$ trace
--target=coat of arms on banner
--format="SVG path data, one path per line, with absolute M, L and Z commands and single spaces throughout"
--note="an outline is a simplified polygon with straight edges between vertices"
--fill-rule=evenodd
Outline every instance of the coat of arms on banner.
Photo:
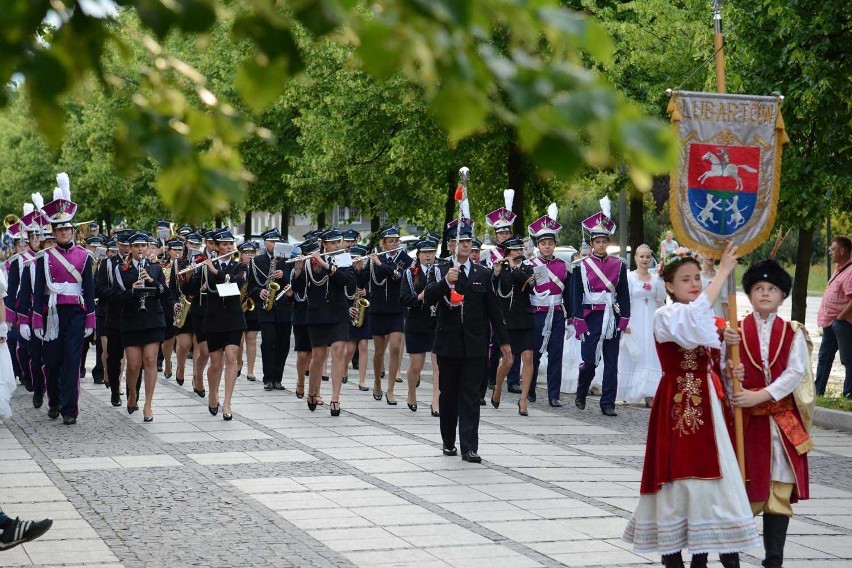
M 788 142 L 780 112 L 780 97 L 763 97 L 674 91 L 668 108 L 682 141 L 680 167 L 671 177 L 670 215 L 678 240 L 683 244 L 712 257 L 718 256 L 730 239 L 738 244 L 740 255 L 752 251 L 768 237 L 774 225 L 778 195 L 782 144 Z

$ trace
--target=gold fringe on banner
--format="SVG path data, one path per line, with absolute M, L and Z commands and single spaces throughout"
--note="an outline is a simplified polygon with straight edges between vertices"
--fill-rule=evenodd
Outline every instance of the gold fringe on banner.
M 782 114 L 780 108 L 780 102 L 777 106 L 777 114 L 775 128 L 777 132 L 777 138 L 781 145 L 789 144 L 790 140 L 786 132 L 785 125 Z
M 671 120 L 672 124 L 676 126 L 681 120 L 681 115 L 679 112 L 677 102 L 675 95 L 671 95 L 667 108 L 667 113 L 671 114 Z M 782 129 L 783 127 L 783 121 L 782 123 Z M 776 126 L 777 129 L 777 123 Z

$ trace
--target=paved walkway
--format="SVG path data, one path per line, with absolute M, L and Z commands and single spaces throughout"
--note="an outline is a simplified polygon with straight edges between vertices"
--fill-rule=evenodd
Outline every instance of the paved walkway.
M 576 411 L 568 394 L 564 409 L 531 404 L 529 419 L 516 415 L 516 395 L 504 395 L 501 409 L 483 408 L 480 452 L 485 461 L 477 466 L 441 455 L 437 419 L 429 415 L 431 387 L 424 375 L 419 410 L 411 413 L 404 404 L 404 389 L 396 390 L 400 405 L 393 408 L 357 390 L 356 380 L 343 387 L 343 416 L 333 419 L 324 405 L 312 414 L 292 393 L 294 369 L 287 367 L 287 391 L 265 392 L 260 384 L 239 379 L 232 422 L 208 415 L 205 401 L 193 394 L 189 381 L 182 387 L 161 378 L 155 398 L 155 422 L 143 425 L 141 411 L 129 416 L 124 409 L 110 407 L 108 390 L 85 379 L 80 422 L 72 428 L 47 419 L 46 408 L 35 410 L 21 387 L 13 398 L 16 415 L 0 427 L 0 505 L 8 514 L 30 518 L 52 515 L 55 527 L 43 538 L 0 555 L 0 566 L 60 565 L 113 566 L 407 566 L 414 567 L 649 566 L 659 559 L 632 553 L 619 538 L 637 499 L 648 410 L 622 406 L 617 419 L 602 417 L 593 401 L 585 412 Z M 813 499 L 797 506 L 787 545 L 788 568 L 852 566 L 852 436 L 819 430 L 811 462 Z M 758 566 L 763 551 L 754 550 L 743 566 Z M 330 400 L 330 383 L 324 383 L 325 400 Z

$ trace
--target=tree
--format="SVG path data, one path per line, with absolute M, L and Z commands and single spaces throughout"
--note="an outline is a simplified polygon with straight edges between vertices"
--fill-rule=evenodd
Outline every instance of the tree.
M 798 246 L 793 291 L 792 319 L 804 321 L 807 304 L 807 284 L 811 261 L 814 231 L 832 210 L 847 209 L 852 195 L 852 173 L 849 167 L 850 153 L 849 118 L 852 114 L 852 63 L 849 56 L 852 51 L 848 5 L 840 0 L 813 3 L 796 0 L 780 3 L 764 0 L 747 8 L 732 4 L 730 12 L 729 91 L 762 94 L 777 92 L 785 95 L 782 110 L 791 144 L 785 147 L 781 181 L 778 224 L 798 229 Z
M 479 0 L 416 2 L 389 0 L 378 10 L 353 2 L 314 0 L 286 4 L 268 0 L 177 0 L 169 3 L 144 0 L 117 0 L 120 8 L 138 16 L 140 26 L 129 26 L 126 18 L 103 19 L 87 14 L 77 0 L 66 0 L 55 30 L 43 24 L 47 12 L 62 6 L 59 2 L 11 0 L 0 34 L 0 81 L 21 77 L 20 85 L 1 94 L 0 105 L 7 105 L 21 89 L 26 92 L 34 119 L 50 144 L 57 149 L 66 132 L 64 98 L 84 87 L 91 73 L 105 92 L 131 101 L 117 118 L 115 161 L 119 171 L 130 172 L 135 165 L 152 160 L 158 195 L 179 217 L 198 218 L 225 211 L 242 198 L 254 176 L 246 167 L 240 152 L 242 142 L 253 136 L 270 139 L 272 133 L 239 109 L 243 104 L 256 116 L 279 99 L 306 63 L 297 39 L 299 27 L 313 36 L 356 46 L 355 63 L 380 80 L 398 76 L 422 93 L 426 109 L 453 144 L 488 130 L 489 123 L 516 127 L 520 149 L 544 172 L 570 178 L 586 163 L 601 168 L 623 159 L 636 185 L 647 188 L 653 173 L 667 169 L 676 161 L 676 140 L 663 123 L 650 119 L 584 65 L 583 54 L 605 62 L 611 58 L 611 44 L 598 24 L 548 1 L 529 3 L 522 0 Z M 232 82 L 234 100 L 215 90 L 215 81 L 170 52 L 168 39 L 176 33 L 203 38 L 218 25 L 225 26 L 243 57 Z M 491 43 L 495 31 L 509 27 L 513 30 L 504 52 L 498 52 Z M 106 66 L 107 59 L 120 52 L 132 68 L 126 75 Z M 144 47 L 145 63 L 133 59 L 134 44 Z

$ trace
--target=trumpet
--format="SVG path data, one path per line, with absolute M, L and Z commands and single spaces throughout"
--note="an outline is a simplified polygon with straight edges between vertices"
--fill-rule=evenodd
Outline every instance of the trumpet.
M 372 253 L 365 255 L 357 256 L 352 258 L 353 263 L 362 261 L 368 258 L 374 254 L 380 256 L 396 252 L 405 249 L 406 247 L 404 244 L 395 248 L 385 251 L 375 251 Z
M 285 263 L 292 263 L 304 261 L 309 260 L 314 255 L 301 255 L 287 260 L 286 259 Z M 344 248 L 336 251 L 321 253 L 320 257 L 321 256 L 332 256 L 343 253 L 347 252 Z
M 182 275 L 186 273 L 191 272 L 195 270 L 201 266 L 208 259 L 204 259 L 199 262 L 192 262 L 185 268 L 176 273 L 179 275 Z M 230 256 L 234 261 L 239 261 L 240 257 L 240 252 L 236 250 L 230 253 L 223 255 L 218 255 L 209 259 L 211 261 L 213 261 Z

